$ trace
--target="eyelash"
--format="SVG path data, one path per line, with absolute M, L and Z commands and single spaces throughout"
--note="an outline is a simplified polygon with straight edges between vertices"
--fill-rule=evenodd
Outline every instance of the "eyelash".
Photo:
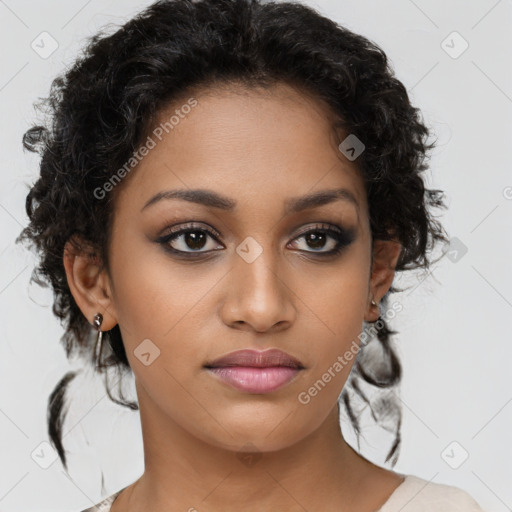
M 352 243 L 355 237 L 353 230 L 345 230 L 329 224 L 324 223 L 320 223 L 312 227 L 299 233 L 292 241 L 295 241 L 312 233 L 320 233 L 327 234 L 336 241 L 336 247 L 332 250 L 323 252 L 311 251 L 304 251 L 304 252 L 322 257 L 332 257 L 340 254 L 343 249 Z M 211 228 L 200 227 L 191 223 L 155 240 L 163 246 L 165 250 L 185 258 L 196 258 L 200 255 L 204 255 L 215 251 L 183 251 L 172 248 L 169 243 L 183 235 L 189 233 L 193 233 L 202 232 L 206 233 L 219 243 L 220 234 Z

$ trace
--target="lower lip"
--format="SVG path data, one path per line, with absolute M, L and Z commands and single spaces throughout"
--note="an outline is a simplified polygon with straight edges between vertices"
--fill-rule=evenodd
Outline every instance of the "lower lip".
M 266 367 L 262 368 L 256 367 L 244 367 L 233 366 L 227 367 L 208 368 L 208 370 L 225 382 L 240 390 L 245 392 L 262 394 L 274 391 L 282 387 L 293 379 L 301 369 L 288 367 Z

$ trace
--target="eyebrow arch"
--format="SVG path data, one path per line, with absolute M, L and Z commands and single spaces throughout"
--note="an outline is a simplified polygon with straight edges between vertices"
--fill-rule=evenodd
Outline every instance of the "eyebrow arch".
M 233 211 L 238 203 L 234 200 L 212 191 L 203 189 L 176 189 L 174 190 L 162 191 L 150 198 L 142 208 L 141 212 L 150 206 L 164 199 L 179 199 L 195 203 L 228 211 Z M 358 208 L 359 204 L 355 196 L 350 190 L 343 188 L 323 190 L 303 196 L 291 198 L 285 201 L 285 215 L 328 204 L 337 200 L 344 200 L 352 203 Z
M 355 196 L 350 190 L 343 188 L 339 188 L 337 189 L 329 189 L 316 192 L 300 197 L 292 198 L 285 201 L 285 214 L 295 213 L 307 209 L 322 206 L 333 202 L 337 200 L 342 200 L 352 203 L 359 210 L 359 203 Z

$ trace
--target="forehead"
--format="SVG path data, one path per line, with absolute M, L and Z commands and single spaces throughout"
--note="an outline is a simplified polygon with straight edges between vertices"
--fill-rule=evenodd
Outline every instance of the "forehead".
M 262 206 L 271 202 L 285 203 L 287 198 L 310 194 L 315 191 L 342 187 L 350 190 L 362 208 L 366 207 L 365 187 L 361 174 L 355 163 L 348 161 L 337 147 L 346 134 L 334 129 L 334 116 L 327 105 L 304 92 L 286 84 L 280 83 L 264 89 L 230 86 L 193 90 L 160 110 L 143 143 L 151 147 L 122 184 L 124 201 L 140 210 L 152 196 L 168 189 L 213 189 L 223 195 L 233 197 L 238 203 Z

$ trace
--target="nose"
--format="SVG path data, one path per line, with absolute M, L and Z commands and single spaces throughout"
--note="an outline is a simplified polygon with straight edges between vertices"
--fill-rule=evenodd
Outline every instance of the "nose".
M 248 331 L 265 332 L 277 332 L 290 327 L 294 322 L 296 311 L 294 300 L 295 295 L 289 282 L 289 273 L 284 274 L 283 265 L 278 263 L 270 249 L 262 251 L 254 261 L 249 262 L 237 254 L 234 258 L 233 268 L 227 277 L 225 299 L 222 305 L 221 314 L 224 323 L 230 327 Z

